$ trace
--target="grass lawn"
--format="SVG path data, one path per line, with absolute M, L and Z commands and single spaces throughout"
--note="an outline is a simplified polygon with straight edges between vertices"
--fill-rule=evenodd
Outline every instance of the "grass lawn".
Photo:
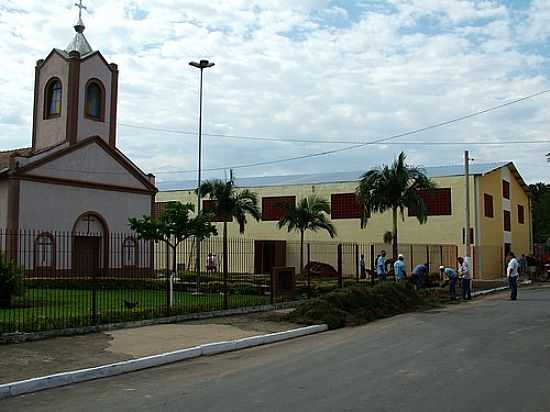
M 87 326 L 94 324 L 93 310 L 94 294 L 91 290 L 65 289 L 33 289 L 26 289 L 24 296 L 17 298 L 15 307 L 7 309 L 0 309 L 0 333 L 38 331 L 63 328 Z M 150 319 L 166 315 L 166 294 L 164 290 L 130 289 L 101 289 L 96 291 L 95 299 L 97 323 L 107 323 L 133 320 Z M 174 304 L 170 314 L 183 314 L 187 313 L 211 311 L 223 309 L 223 294 L 208 294 L 194 295 L 188 292 L 174 292 Z M 253 295 L 229 295 L 228 305 L 232 308 L 265 304 L 269 304 L 269 296 Z M 125 301 L 136 305 L 130 309 L 125 305 Z

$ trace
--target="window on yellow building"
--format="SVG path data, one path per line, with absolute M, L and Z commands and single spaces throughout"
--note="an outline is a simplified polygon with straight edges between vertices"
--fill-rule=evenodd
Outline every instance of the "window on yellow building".
M 510 183 L 507 181 L 503 180 L 502 182 L 503 198 L 506 199 L 510 199 Z
M 524 206 L 520 205 L 518 205 L 518 222 L 519 224 L 523 224 L 525 223 L 525 219 Z
M 493 200 L 493 196 L 485 193 L 484 196 L 484 216 L 489 218 L 493 218 L 494 216 Z
M 511 215 L 510 211 L 506 211 L 505 209 L 504 214 L 504 231 L 509 232 L 511 231 Z

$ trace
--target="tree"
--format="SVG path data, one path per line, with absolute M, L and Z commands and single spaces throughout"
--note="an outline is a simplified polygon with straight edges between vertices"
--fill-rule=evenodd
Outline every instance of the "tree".
M 173 251 L 172 262 L 172 269 L 175 274 L 177 269 L 176 264 L 176 251 L 179 244 L 187 239 L 193 237 L 199 242 L 213 235 L 217 235 L 217 229 L 210 221 L 210 216 L 206 213 L 202 212 L 196 216 L 190 218 L 190 213 L 194 212 L 194 206 L 191 204 L 183 204 L 179 202 L 169 202 L 164 210 L 158 218 L 147 216 L 140 218 L 129 218 L 130 228 L 135 231 L 140 239 L 157 242 L 162 241 Z
M 392 246 L 393 258 L 396 259 L 398 254 L 398 211 L 404 221 L 404 212 L 405 208 L 413 209 L 420 224 L 427 223 L 427 212 L 426 205 L 417 191 L 435 189 L 435 183 L 425 175 L 421 169 L 406 164 L 406 155 L 402 151 L 391 166 L 387 165 L 369 170 L 362 177 L 356 191 L 357 197 L 362 209 L 361 220 L 360 224 L 362 228 L 366 227 L 369 218 L 372 214 L 385 212 L 391 209 L 393 226 L 392 239 Z
M 201 197 L 208 196 L 210 199 L 215 201 L 213 209 L 209 209 L 216 215 L 223 219 L 223 262 L 224 294 L 224 304 L 227 308 L 227 279 L 228 275 L 227 228 L 227 223 L 235 218 L 239 226 L 240 233 L 244 233 L 248 214 L 258 222 L 261 216 L 258 204 L 258 199 L 257 194 L 246 189 L 238 191 L 235 186 L 234 180 L 224 181 L 217 179 L 204 181 L 198 189 Z
M 532 196 L 532 203 L 534 242 L 537 243 L 545 243 L 550 237 L 550 185 L 541 182 L 539 183 L 528 185 Z
M 278 224 L 279 230 L 286 226 L 289 232 L 294 231 L 300 232 L 300 274 L 303 270 L 303 257 L 304 235 L 307 230 L 311 230 L 315 232 L 319 230 L 325 230 L 333 239 L 336 235 L 336 230 L 332 223 L 327 219 L 327 215 L 330 214 L 330 206 L 327 200 L 322 199 L 315 195 L 300 199 L 299 205 L 291 204 L 285 204 L 286 215 L 279 220 Z

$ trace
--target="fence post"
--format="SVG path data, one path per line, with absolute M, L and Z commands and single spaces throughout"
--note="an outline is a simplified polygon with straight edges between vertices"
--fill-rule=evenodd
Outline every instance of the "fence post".
M 428 268 L 428 274 L 430 270 L 430 246 L 428 245 L 426 245 L 426 261 Z
M 414 258 L 414 249 L 413 244 L 411 244 L 409 245 L 410 253 L 410 269 L 411 275 L 413 270 L 414 266 L 414 262 L 413 264 Z
M 374 244 L 371 244 L 370 246 L 371 266 L 371 286 L 374 286 L 375 280 L 375 275 L 376 271 L 375 264 L 376 264 L 375 259 L 375 248 Z
M 360 270 L 359 265 L 359 245 L 357 244 L 355 244 L 355 260 L 356 278 L 356 282 L 359 283 Z
M 271 286 L 270 289 L 270 302 L 273 306 L 275 300 L 274 289 L 275 288 L 274 281 L 274 277 L 275 279 L 273 268 L 270 273 L 270 282 Z
M 338 275 L 338 288 L 343 288 L 343 275 L 342 270 L 343 272 L 342 263 L 342 244 L 338 244 L 337 249 L 337 255 Z
M 307 274 L 307 294 L 308 298 L 311 297 L 311 285 L 310 266 L 311 258 L 310 243 L 307 243 L 307 269 L 308 267 Z
M 92 322 L 94 325 L 97 324 L 97 283 L 97 275 L 96 270 L 92 270 Z M 104 238 L 105 234 L 100 235 L 100 244 L 104 246 L 103 236 Z M 106 259 L 103 259 L 103 271 L 107 270 L 104 263 Z M 96 265 L 90 265 L 89 263 L 89 267 L 93 267 Z M 103 252 L 106 253 L 105 249 Z

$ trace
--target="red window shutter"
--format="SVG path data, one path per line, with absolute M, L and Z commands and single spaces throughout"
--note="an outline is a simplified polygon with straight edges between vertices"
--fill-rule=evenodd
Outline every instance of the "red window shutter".
M 202 204 L 203 209 L 205 212 L 210 211 L 214 211 L 216 207 L 216 200 L 206 199 L 204 199 Z M 221 214 L 215 213 L 213 218 L 210 220 L 213 222 L 224 222 L 224 218 Z M 231 219 L 226 217 L 225 221 L 230 222 L 233 220 Z
M 518 205 L 518 223 L 520 224 L 524 224 L 525 222 L 525 215 L 524 208 L 522 205 Z
M 502 182 L 503 194 L 503 198 L 508 199 L 510 199 L 510 183 L 507 181 L 503 180 Z
M 452 199 L 451 188 L 437 188 L 439 189 L 427 190 L 418 190 L 417 192 L 424 202 L 426 206 L 428 216 L 437 216 L 452 215 Z M 408 216 L 416 216 L 416 210 L 409 208 L 408 212 Z
M 286 204 L 296 204 L 296 196 L 279 196 L 277 197 L 262 197 L 262 221 L 277 221 L 286 215 Z
M 494 217 L 493 200 L 493 196 L 485 193 L 484 196 L 484 213 L 485 217 L 492 218 Z
M 505 209 L 504 214 L 504 231 L 510 232 L 511 230 L 511 215 L 510 211 L 506 211 Z
M 361 218 L 361 208 L 357 200 L 355 193 L 342 193 L 338 194 L 331 194 L 331 219 L 346 219 Z

